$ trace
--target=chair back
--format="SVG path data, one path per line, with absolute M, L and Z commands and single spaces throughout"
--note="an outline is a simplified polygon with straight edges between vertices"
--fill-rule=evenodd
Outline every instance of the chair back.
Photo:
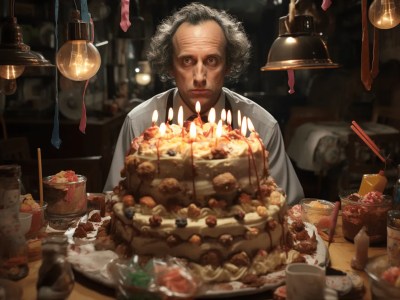
M 31 159 L 31 157 L 28 139 L 25 137 L 14 137 L 0 140 L 0 163 L 10 163 L 17 162 L 21 160 L 26 160 Z

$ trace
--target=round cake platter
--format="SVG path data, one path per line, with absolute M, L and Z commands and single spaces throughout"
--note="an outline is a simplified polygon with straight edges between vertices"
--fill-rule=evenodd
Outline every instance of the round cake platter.
M 87 238 L 79 239 L 72 237 L 75 228 L 70 228 L 66 233 L 70 240 L 70 244 L 67 257 L 75 271 L 79 272 L 86 277 L 98 283 L 111 288 L 115 288 L 115 283 L 109 271 L 109 263 L 114 259 L 118 257 L 116 253 L 110 250 L 96 250 L 93 243 L 95 238 L 96 232 L 92 232 Z M 259 277 L 259 284 L 256 286 L 247 285 L 241 282 L 235 281 L 224 283 L 220 283 L 210 284 L 201 290 L 197 297 L 204 298 L 226 298 L 235 296 L 250 295 L 272 290 L 285 283 L 285 278 L 284 269 L 282 269 Z M 322 239 L 318 234 L 314 225 L 306 223 L 306 229 L 311 237 L 315 232 L 317 239 L 317 249 L 315 254 L 305 256 L 307 263 L 316 265 L 325 266 L 328 254 L 326 246 Z M 85 223 L 87 216 L 83 216 L 81 221 Z M 331 277 L 326 283 L 332 282 Z M 94 228 L 99 228 L 99 225 Z

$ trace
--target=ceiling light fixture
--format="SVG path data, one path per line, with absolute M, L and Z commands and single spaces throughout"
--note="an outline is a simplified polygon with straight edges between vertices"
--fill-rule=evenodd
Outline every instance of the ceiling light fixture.
M 90 36 L 89 23 L 80 20 L 80 14 L 79 10 L 73 11 L 71 20 L 68 24 L 67 41 L 59 50 L 56 57 L 57 66 L 62 75 L 71 80 L 76 81 L 84 81 L 89 79 L 95 75 L 99 69 L 101 64 L 101 57 L 99 52 L 91 41 Z
M 30 50 L 30 47 L 23 42 L 22 28 L 17 24 L 17 18 L 14 17 L 14 0 L 9 0 L 9 17 L 6 17 L 2 26 L 0 48 L 0 77 L 10 80 L 18 78 L 24 72 L 25 68 L 33 66 L 43 67 L 54 66 L 40 54 Z
M 330 57 L 327 46 L 319 34 L 315 33 L 313 17 L 309 15 L 295 15 L 294 8 L 293 11 L 289 11 L 289 15 L 279 18 L 279 36 L 273 43 L 269 51 L 267 58 L 267 62 L 265 66 L 261 68 L 262 71 L 285 70 L 311 69 L 338 68 L 339 64 L 333 63 Z

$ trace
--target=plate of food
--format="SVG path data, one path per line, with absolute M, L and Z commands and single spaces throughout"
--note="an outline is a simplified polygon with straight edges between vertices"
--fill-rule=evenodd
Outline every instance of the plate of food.
M 88 216 L 84 216 L 75 228 L 71 228 L 65 233 L 69 236 L 70 244 L 68 252 L 68 259 L 74 269 L 88 278 L 96 282 L 111 288 L 115 287 L 115 283 L 109 269 L 109 264 L 118 257 L 115 245 L 109 236 L 104 236 L 100 234 L 100 238 L 95 238 L 108 225 L 109 217 L 102 218 L 100 222 L 94 223 L 95 230 L 84 236 L 79 233 L 93 216 L 97 215 L 98 211 L 94 210 Z M 265 275 L 259 276 L 255 276 L 249 275 L 245 280 L 220 283 L 203 284 L 196 297 L 207 298 L 223 298 L 242 295 L 248 295 L 262 292 L 272 290 L 285 283 L 285 279 L 284 264 L 281 267 Z M 325 244 L 317 232 L 315 226 L 308 223 L 304 223 L 306 229 L 310 238 L 308 242 L 316 244 L 316 250 L 312 253 L 304 255 L 305 263 L 323 266 L 327 260 L 327 252 Z M 272 251 L 268 256 L 272 259 L 275 257 L 284 255 L 291 256 L 293 249 L 287 252 L 281 251 Z

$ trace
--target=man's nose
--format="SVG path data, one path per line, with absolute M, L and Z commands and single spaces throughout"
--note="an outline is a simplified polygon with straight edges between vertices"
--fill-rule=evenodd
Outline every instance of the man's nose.
M 202 86 L 206 84 L 206 79 L 207 71 L 205 67 L 202 62 L 198 62 L 194 67 L 193 71 L 194 85 L 197 86 Z

